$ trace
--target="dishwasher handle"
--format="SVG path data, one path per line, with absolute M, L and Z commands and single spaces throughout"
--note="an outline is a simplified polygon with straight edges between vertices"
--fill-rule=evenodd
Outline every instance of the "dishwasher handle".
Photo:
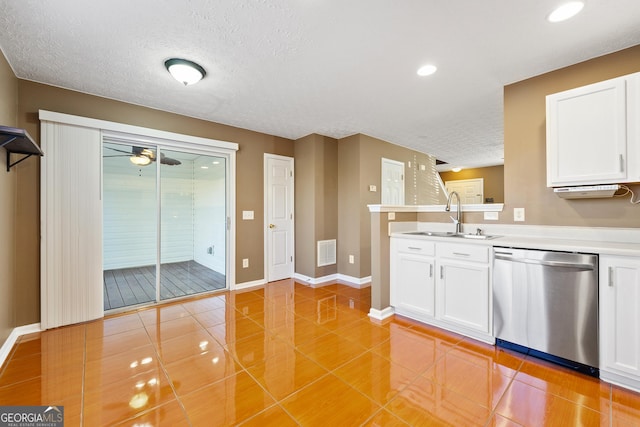
M 496 252 L 494 257 L 497 259 L 528 264 L 535 265 L 539 265 L 552 267 L 573 268 L 581 269 L 586 270 L 594 270 L 596 265 L 592 264 L 580 263 L 565 262 L 561 261 L 541 260 L 526 258 L 515 257 L 510 253 Z

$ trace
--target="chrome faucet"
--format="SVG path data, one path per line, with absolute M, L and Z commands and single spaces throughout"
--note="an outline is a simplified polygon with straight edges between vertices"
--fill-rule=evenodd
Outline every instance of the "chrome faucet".
M 444 211 L 450 212 L 451 208 L 451 202 L 454 195 L 456 196 L 457 202 L 457 216 L 455 220 L 451 215 L 450 217 L 455 224 L 455 234 L 462 234 L 462 220 L 461 207 L 460 198 L 459 194 L 455 191 L 451 191 L 449 194 L 447 203 Z

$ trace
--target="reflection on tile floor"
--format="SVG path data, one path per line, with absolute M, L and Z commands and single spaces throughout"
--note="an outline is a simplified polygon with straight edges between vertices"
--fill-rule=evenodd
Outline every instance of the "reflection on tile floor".
M 368 320 L 370 288 L 356 289 L 338 283 L 313 289 L 286 279 L 244 292 L 227 292 L 133 312 L 83 324 L 65 327 L 21 337 L 0 371 L 0 405 L 64 405 L 66 426 L 130 425 L 147 426 L 215 426 L 234 425 L 257 426 L 439 426 L 550 426 L 640 426 L 640 395 L 544 362 L 398 317 L 381 324 Z

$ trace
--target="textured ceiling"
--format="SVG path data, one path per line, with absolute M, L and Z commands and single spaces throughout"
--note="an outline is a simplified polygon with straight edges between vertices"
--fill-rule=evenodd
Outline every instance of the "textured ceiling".
M 550 25 L 544 17 L 562 0 L 439 0 L 223 0 L 0 0 L 0 47 L 18 77 L 25 79 L 293 139 L 314 133 L 341 138 L 358 132 L 434 155 L 453 164 L 467 166 L 500 164 L 503 157 L 503 86 L 527 78 L 640 43 L 640 0 L 588 0 L 584 11 L 571 21 Z M 170 57 L 184 57 L 198 62 L 209 72 L 206 78 L 195 86 L 183 87 L 164 70 L 163 62 Z M 415 70 L 426 62 L 439 66 L 436 75 L 418 78 Z

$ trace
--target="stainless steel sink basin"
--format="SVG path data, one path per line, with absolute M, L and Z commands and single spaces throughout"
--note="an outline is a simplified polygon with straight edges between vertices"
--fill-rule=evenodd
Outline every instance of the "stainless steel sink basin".
M 408 232 L 403 234 L 417 235 L 439 237 L 444 237 L 459 238 L 481 240 L 486 240 L 495 238 L 500 236 L 491 235 L 477 234 L 468 234 L 448 232 L 424 231 L 417 231 L 413 232 Z
M 443 237 L 455 237 L 457 233 L 449 232 L 445 232 L 425 231 L 417 231 L 413 232 L 408 232 L 403 234 L 418 235 L 428 236 Z

